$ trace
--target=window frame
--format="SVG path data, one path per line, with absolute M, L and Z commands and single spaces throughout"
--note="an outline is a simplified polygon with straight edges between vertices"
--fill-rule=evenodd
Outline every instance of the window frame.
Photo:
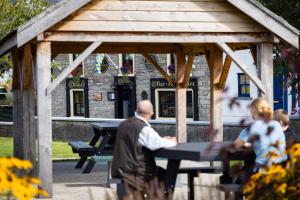
M 159 92 L 162 91 L 171 91 L 176 93 L 176 92 L 175 88 L 159 88 L 155 89 L 155 119 L 160 120 L 173 120 L 177 117 L 171 118 L 173 117 L 160 117 L 159 114 Z M 188 122 L 189 121 L 193 121 L 195 117 L 195 111 L 194 92 L 192 88 L 187 88 L 187 91 L 191 91 L 192 93 L 192 106 L 193 116 L 190 118 L 187 117 Z M 175 99 L 174 100 L 175 102 Z
M 238 77 L 238 97 L 245 98 L 250 98 L 251 96 L 250 80 L 248 76 L 244 73 L 237 73 Z M 242 94 L 241 91 L 242 86 L 248 86 L 249 88 L 249 94 Z M 243 83 L 242 85 L 241 80 L 241 76 L 244 76 L 249 79 L 249 83 Z
M 123 76 L 123 74 L 121 72 L 121 68 L 123 64 L 122 61 L 123 63 L 123 54 L 119 54 L 119 63 L 118 76 Z M 133 72 L 132 74 L 128 74 L 128 76 L 135 76 L 135 63 L 136 65 L 135 60 L 135 54 L 129 53 L 132 54 L 133 64 Z
M 86 109 L 85 106 L 85 96 L 84 96 L 85 94 L 84 89 L 70 89 L 69 93 L 70 91 L 70 117 L 74 117 L 85 118 L 85 113 L 86 113 L 84 109 L 84 114 L 83 116 L 75 116 L 74 113 L 74 91 L 81 91 L 83 94 L 83 104 L 85 110 Z

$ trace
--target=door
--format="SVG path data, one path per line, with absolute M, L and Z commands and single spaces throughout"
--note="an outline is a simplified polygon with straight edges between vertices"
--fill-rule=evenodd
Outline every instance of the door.
M 123 78 L 121 77 L 116 77 L 115 80 L 115 92 L 116 96 L 115 105 L 115 118 L 126 119 L 130 117 L 135 116 L 134 115 L 136 108 L 136 92 L 135 81 L 134 77 L 130 77 L 129 82 L 130 83 L 125 83 L 119 80 Z
M 287 99 L 287 89 L 284 84 L 284 79 L 282 75 L 277 75 L 279 76 L 274 76 L 274 110 L 279 109 L 283 109 L 287 111 L 288 108 L 287 107 L 288 104 Z

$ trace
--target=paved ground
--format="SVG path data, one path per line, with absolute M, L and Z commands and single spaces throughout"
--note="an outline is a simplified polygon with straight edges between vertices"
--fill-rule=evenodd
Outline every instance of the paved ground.
M 53 166 L 54 174 L 54 182 L 53 189 L 54 195 L 52 199 L 55 200 L 116 200 L 115 189 L 107 188 L 106 183 L 107 173 L 106 175 L 107 168 L 106 164 L 98 163 L 90 174 L 81 174 L 82 170 L 78 169 L 74 169 L 75 162 L 54 162 Z M 195 191 L 197 200 L 215 200 L 224 199 L 224 195 L 213 187 L 218 183 L 218 174 L 210 175 L 212 174 L 203 174 L 195 179 Z M 175 190 L 174 199 L 181 200 L 187 199 L 187 183 L 185 175 L 180 175 L 179 179 L 177 182 L 177 186 Z M 182 166 L 208 165 L 208 163 L 203 163 L 183 162 Z M 159 165 L 165 166 L 165 161 L 160 161 Z

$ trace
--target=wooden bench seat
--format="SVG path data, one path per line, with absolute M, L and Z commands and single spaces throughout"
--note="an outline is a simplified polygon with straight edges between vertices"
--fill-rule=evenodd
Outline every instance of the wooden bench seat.
M 82 141 L 72 141 L 68 143 L 71 147 L 74 153 L 87 152 L 93 152 L 94 154 L 95 150 L 95 147 L 92 146 Z

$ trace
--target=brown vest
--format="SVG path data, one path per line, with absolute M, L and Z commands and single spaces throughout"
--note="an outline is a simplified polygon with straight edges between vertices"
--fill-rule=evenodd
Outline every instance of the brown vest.
M 119 125 L 117 133 L 113 156 L 111 171 L 113 178 L 121 178 L 129 184 L 135 188 L 143 190 L 145 186 L 145 182 L 148 182 L 154 175 L 156 166 L 154 157 L 151 151 L 139 144 L 138 140 L 139 134 L 144 127 L 147 126 L 145 122 L 135 117 L 126 120 Z

